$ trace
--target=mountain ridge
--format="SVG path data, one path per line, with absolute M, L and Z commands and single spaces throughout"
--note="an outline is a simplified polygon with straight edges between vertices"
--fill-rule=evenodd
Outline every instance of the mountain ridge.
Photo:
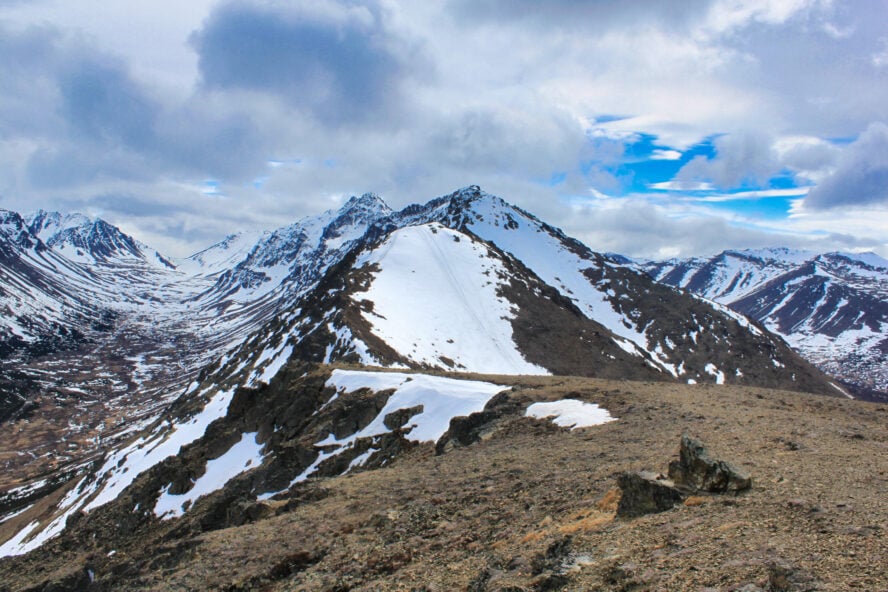
M 217 470 L 210 460 L 249 452 L 245 469 L 251 475 L 274 474 L 272 481 L 256 480 L 248 495 L 261 496 L 321 469 L 342 472 L 362 453 L 380 460 L 404 448 L 398 425 L 381 442 L 349 440 L 349 455 L 332 457 L 321 426 L 293 425 L 272 449 L 264 445 L 279 422 L 265 413 L 288 414 L 289 398 L 265 406 L 263 397 L 276 397 L 312 365 L 342 362 L 406 371 L 569 374 L 673 383 L 737 384 L 841 395 L 841 389 L 762 328 L 728 309 L 661 284 L 617 258 L 602 255 L 506 201 L 472 186 L 395 213 L 372 193 L 350 200 L 336 213 L 328 212 L 265 234 L 233 266 L 201 275 L 137 262 L 113 268 L 110 257 L 94 269 L 131 274 L 105 342 L 117 357 L 95 350 L 70 353 L 65 364 L 83 368 L 81 382 L 66 382 L 64 389 L 47 381 L 54 358 L 47 354 L 34 366 L 40 404 L 29 413 L 59 419 L 77 409 L 77 453 L 68 453 L 67 480 L 40 493 L 66 492 L 53 504 L 33 507 L 32 478 L 22 477 L 0 502 L 4 514 L 25 512 L 15 519 L 22 525 L 5 544 L 9 552 L 24 553 L 61 534 L 69 518 L 122 502 L 138 481 L 153 504 L 166 495 L 187 495 L 199 475 Z M 336 441 L 358 434 L 362 423 L 380 411 L 383 400 L 375 395 L 334 409 L 353 419 L 336 429 Z M 301 405 L 313 417 L 335 400 L 323 388 Z M 88 382 L 98 367 L 109 379 L 105 391 Z M 34 478 L 46 465 L 9 465 L 28 468 Z M 8 449 L 21 449 L 28 427 Z M 109 293 L 101 282 L 93 289 L 98 298 Z M 254 424 L 237 423 L 241 412 L 250 415 Z M 66 442 L 40 442 L 41 452 Z M 398 408 L 394 416 L 412 417 L 410 409 Z M 60 392 L 67 403 L 56 404 Z

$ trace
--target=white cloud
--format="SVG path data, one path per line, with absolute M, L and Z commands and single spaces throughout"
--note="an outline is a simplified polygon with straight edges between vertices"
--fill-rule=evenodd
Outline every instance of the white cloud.
M 728 202 L 736 200 L 765 199 L 779 197 L 801 197 L 807 194 L 811 189 L 807 187 L 799 187 L 801 188 L 783 189 L 776 189 L 745 191 L 741 191 L 732 193 L 720 193 L 690 198 L 696 201 L 716 203 L 721 202 Z
M 650 189 L 669 191 L 710 191 L 715 189 L 714 184 L 707 182 L 693 181 L 674 180 L 664 182 L 654 183 L 650 185 Z
M 888 37 L 883 37 L 879 39 L 879 49 L 871 55 L 871 60 L 873 65 L 878 68 L 882 68 L 888 66 Z
M 676 176 L 676 182 L 710 181 L 720 188 L 731 188 L 748 181 L 763 183 L 780 170 L 773 152 L 772 140 L 767 134 L 759 132 L 747 132 L 723 136 L 715 139 L 716 156 L 710 159 L 704 156 L 698 156 L 683 166 Z
M 653 160 L 679 160 L 682 156 L 682 152 L 677 150 L 667 149 L 656 149 L 651 153 L 650 158 Z

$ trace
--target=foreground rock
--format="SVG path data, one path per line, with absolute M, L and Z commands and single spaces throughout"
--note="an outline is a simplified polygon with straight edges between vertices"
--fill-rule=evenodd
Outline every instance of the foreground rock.
M 728 462 L 711 459 L 703 443 L 686 434 L 682 436 L 679 460 L 670 462 L 668 470 L 668 475 L 677 485 L 697 492 L 716 493 L 722 494 L 729 493 L 737 493 L 750 489 L 752 485 L 752 479 L 748 473 Z
M 661 474 L 648 471 L 628 472 L 621 475 L 618 479 L 618 484 L 622 494 L 617 510 L 617 515 L 623 517 L 635 517 L 647 514 L 667 511 L 685 499 L 686 495 L 703 493 L 714 494 L 738 493 L 750 489 L 752 485 L 751 475 L 725 461 L 710 458 L 705 446 L 699 441 L 684 434 L 681 441 L 679 460 L 670 462 L 668 470 L 668 478 Z
M 667 479 L 661 474 L 645 471 L 624 473 L 617 480 L 622 493 L 617 509 L 617 515 L 623 517 L 634 517 L 652 513 L 662 512 L 672 508 L 683 500 L 683 495 L 675 486 L 673 482 Z

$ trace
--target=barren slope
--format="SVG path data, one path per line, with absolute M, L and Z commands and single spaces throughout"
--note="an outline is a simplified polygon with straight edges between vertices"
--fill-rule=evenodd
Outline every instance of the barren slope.
M 0 590 L 40 590 L 53 581 L 68 589 L 115 590 L 735 590 L 750 584 L 788 590 L 888 590 L 883 564 L 888 557 L 888 431 L 886 406 L 803 394 L 729 386 L 641 383 L 558 377 L 473 377 L 516 387 L 470 430 L 452 433 L 481 435 L 481 440 L 467 445 L 444 445 L 420 444 L 407 449 L 382 467 L 330 478 L 311 479 L 264 503 L 219 506 L 210 495 L 180 519 L 151 521 L 136 537 L 119 534 L 113 513 L 99 510 L 77 521 L 74 531 L 27 556 L 0 560 Z M 693 498 L 688 505 L 632 520 L 613 518 L 615 477 L 624 470 L 663 469 L 676 454 L 683 431 L 703 439 L 714 455 L 734 462 L 754 475 L 753 490 L 738 497 Z M 529 402 L 566 398 L 600 403 L 619 420 L 573 431 L 522 415 Z

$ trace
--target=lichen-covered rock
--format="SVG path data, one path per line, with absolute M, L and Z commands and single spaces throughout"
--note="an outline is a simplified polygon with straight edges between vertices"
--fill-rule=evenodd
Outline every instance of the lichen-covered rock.
M 652 513 L 667 511 L 682 501 L 683 497 L 672 481 L 668 480 L 661 474 L 645 471 L 623 473 L 617 480 L 622 493 L 616 515 L 624 517 L 634 517 Z
M 668 475 L 678 486 L 709 493 L 736 493 L 752 488 L 752 478 L 748 473 L 726 461 L 711 459 L 703 443 L 685 434 L 682 436 L 679 461 L 673 461 L 669 464 Z

